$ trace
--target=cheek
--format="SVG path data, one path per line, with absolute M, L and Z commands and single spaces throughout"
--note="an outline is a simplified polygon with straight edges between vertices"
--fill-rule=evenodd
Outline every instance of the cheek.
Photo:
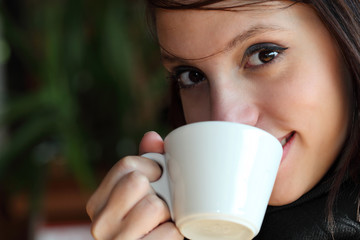
M 303 105 L 308 109 L 309 113 L 313 117 L 307 120 L 309 130 L 313 127 L 321 127 L 323 124 L 325 129 L 327 127 L 329 132 L 334 131 L 340 131 L 345 124 L 346 126 L 349 113 L 348 108 L 349 103 L 347 93 L 346 82 L 347 80 L 341 70 L 341 65 L 334 62 L 330 63 L 321 68 L 308 67 L 308 71 L 309 78 L 303 82 L 305 82 L 303 87 L 298 89 L 303 90 Z M 313 122 L 319 125 L 317 126 L 312 126 L 309 122 Z M 315 120 L 318 119 L 318 122 Z
M 341 64 L 333 64 L 329 63 L 321 66 L 316 64 L 316 68 L 312 67 L 310 63 L 307 67 L 307 71 L 298 71 L 294 69 L 293 74 L 288 76 L 287 83 L 287 87 L 278 93 L 281 100 L 277 103 L 283 105 L 279 111 L 283 114 L 283 122 L 285 127 L 289 127 L 297 132 L 297 138 L 290 153 L 288 162 L 279 170 L 277 181 L 274 188 L 271 204 L 280 205 L 293 201 L 308 191 L 321 179 L 331 166 L 337 157 L 346 137 L 349 117 L 349 110 L 347 90 L 346 84 L 347 78 L 341 71 Z
M 297 58 L 295 63 L 288 61 L 282 72 L 279 73 L 274 81 L 271 81 L 271 85 L 264 87 L 261 96 L 265 97 L 268 101 L 264 101 L 269 115 L 274 115 L 280 121 L 291 123 L 300 128 L 305 129 L 313 129 L 319 125 L 335 124 L 334 121 L 341 122 L 342 125 L 347 123 L 349 103 L 348 96 L 349 88 L 346 83 L 349 82 L 348 75 L 343 70 L 342 64 L 339 60 L 340 58 L 335 54 L 330 54 L 318 53 L 318 59 L 306 57 Z M 299 56 L 307 56 L 305 53 Z

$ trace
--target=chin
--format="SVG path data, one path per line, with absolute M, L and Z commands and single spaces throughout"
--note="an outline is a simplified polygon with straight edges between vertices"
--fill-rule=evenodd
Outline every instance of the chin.
M 303 195 L 299 193 L 289 192 L 288 191 L 284 192 L 274 191 L 273 189 L 273 192 L 270 197 L 269 204 L 269 205 L 274 206 L 281 206 L 289 204 L 295 201 L 301 197 Z
M 295 201 L 296 199 L 295 200 L 289 199 L 274 199 L 270 198 L 269 203 L 268 205 L 273 206 L 281 206 L 289 204 Z

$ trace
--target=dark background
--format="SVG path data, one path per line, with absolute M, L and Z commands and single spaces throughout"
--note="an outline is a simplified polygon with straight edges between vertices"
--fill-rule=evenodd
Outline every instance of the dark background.
M 163 136 L 169 129 L 167 122 L 168 85 L 159 58 L 159 50 L 147 27 L 143 3 L 139 0 L 0 0 L 0 182 L 0 227 L 1 239 L 32 239 L 37 225 L 42 224 L 63 224 L 88 223 L 85 207 L 86 201 L 105 174 L 117 160 L 126 155 L 137 154 L 139 141 L 147 130 L 156 130 Z

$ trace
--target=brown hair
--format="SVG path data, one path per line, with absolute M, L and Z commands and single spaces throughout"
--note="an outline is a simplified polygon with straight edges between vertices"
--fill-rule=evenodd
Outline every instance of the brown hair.
M 359 120 L 360 108 L 359 104 L 360 100 L 360 1 L 356 0 L 292 0 L 293 4 L 300 3 L 310 4 L 317 12 L 319 16 L 334 38 L 340 47 L 340 51 L 343 56 L 345 64 L 351 76 L 351 83 L 345 83 L 350 85 L 352 89 L 352 96 L 348 96 L 352 100 L 351 107 L 351 119 L 348 136 L 342 152 L 338 162 L 338 166 L 333 176 L 333 181 L 328 200 L 328 219 L 331 227 L 333 227 L 333 221 L 332 208 L 338 191 L 344 179 L 349 175 L 358 185 L 360 180 L 358 176 L 360 172 L 360 153 L 359 149 L 360 137 L 360 124 Z M 169 9 L 196 9 L 231 10 L 236 7 L 243 6 L 250 6 L 255 4 L 264 3 L 270 1 L 262 0 L 256 0 L 241 4 L 222 7 L 213 7 L 215 3 L 223 2 L 220 0 L 190 0 L 186 1 L 162 0 L 147 0 L 150 19 L 154 27 L 156 22 L 154 11 L 156 8 Z M 172 120 L 174 127 L 185 124 L 181 103 L 175 84 L 171 87 L 172 95 L 172 104 L 171 106 Z M 358 220 L 359 222 L 359 210 L 358 210 Z M 358 202 L 358 209 L 359 209 L 359 201 Z

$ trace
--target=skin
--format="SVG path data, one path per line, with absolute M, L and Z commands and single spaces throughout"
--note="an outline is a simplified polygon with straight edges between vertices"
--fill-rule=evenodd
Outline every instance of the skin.
M 158 11 L 158 35 L 161 46 L 173 55 L 163 52 L 163 62 L 167 70 L 177 72 L 176 78 L 183 83 L 192 84 L 183 87 L 180 91 L 185 117 L 187 123 L 209 120 L 231 121 L 251 125 L 262 129 L 272 134 L 280 141 L 294 133 L 291 141 L 284 148 L 284 154 L 270 201 L 270 205 L 283 205 L 293 202 L 313 187 L 324 175 L 332 165 L 345 139 L 347 127 L 348 105 L 344 83 L 345 74 L 342 67 L 342 60 L 336 49 L 336 44 L 313 10 L 306 5 L 298 4 L 286 9 L 278 9 L 288 5 L 283 2 L 277 2 L 278 6 L 270 10 L 265 10 L 261 7 L 257 10 L 231 13 L 223 11 L 188 11 L 184 12 Z M 260 62 L 258 53 L 244 54 L 250 46 L 266 43 L 284 48 L 270 62 Z M 188 74 L 203 76 L 203 80 L 194 85 L 190 80 Z M 229 45 L 237 36 L 247 34 L 246 38 L 242 37 L 234 44 Z M 179 66 L 183 66 L 180 72 L 176 70 Z
M 269 132 L 281 141 L 292 135 L 291 139 L 284 147 L 284 153 L 270 201 L 270 205 L 283 205 L 293 202 L 317 184 L 334 162 L 345 140 L 349 113 L 348 106 L 346 80 L 347 76 L 336 44 L 314 11 L 306 5 L 297 4 L 289 8 L 282 9 L 278 7 L 288 6 L 287 2 L 275 2 L 272 8 L 264 9 L 263 5 L 248 11 L 236 12 L 214 11 L 170 11 L 160 10 L 156 13 L 158 37 L 161 46 L 164 66 L 178 80 L 182 81 L 181 97 L 187 123 L 209 120 L 231 121 L 252 125 Z M 88 213 L 93 222 L 92 231 L 95 239 L 184 239 L 170 220 L 167 205 L 155 195 L 149 183 L 159 178 L 162 170 L 153 161 L 137 156 L 129 156 L 119 161 L 108 174 L 87 204 Z M 146 133 L 140 144 L 140 153 L 151 152 L 163 153 L 163 140 L 155 132 Z M 259 61 L 259 51 L 249 53 L 249 47 L 265 43 L 272 48 L 270 62 Z M 199 80 L 195 85 L 190 80 Z
M 158 179 L 161 175 L 161 170 L 159 166 L 151 160 L 136 156 L 129 156 L 122 159 L 111 169 L 98 188 L 89 200 L 86 207 L 87 212 L 93 222 L 91 231 L 95 239 L 108 240 L 131 240 L 135 239 L 156 240 L 163 240 L 167 239 L 178 240 L 183 240 L 183 237 L 175 226 L 170 220 L 170 214 L 166 205 L 154 192 L 150 186 L 150 182 Z M 157 133 L 153 132 L 148 132 L 144 136 L 140 144 L 140 154 L 151 152 L 163 153 L 163 141 Z

